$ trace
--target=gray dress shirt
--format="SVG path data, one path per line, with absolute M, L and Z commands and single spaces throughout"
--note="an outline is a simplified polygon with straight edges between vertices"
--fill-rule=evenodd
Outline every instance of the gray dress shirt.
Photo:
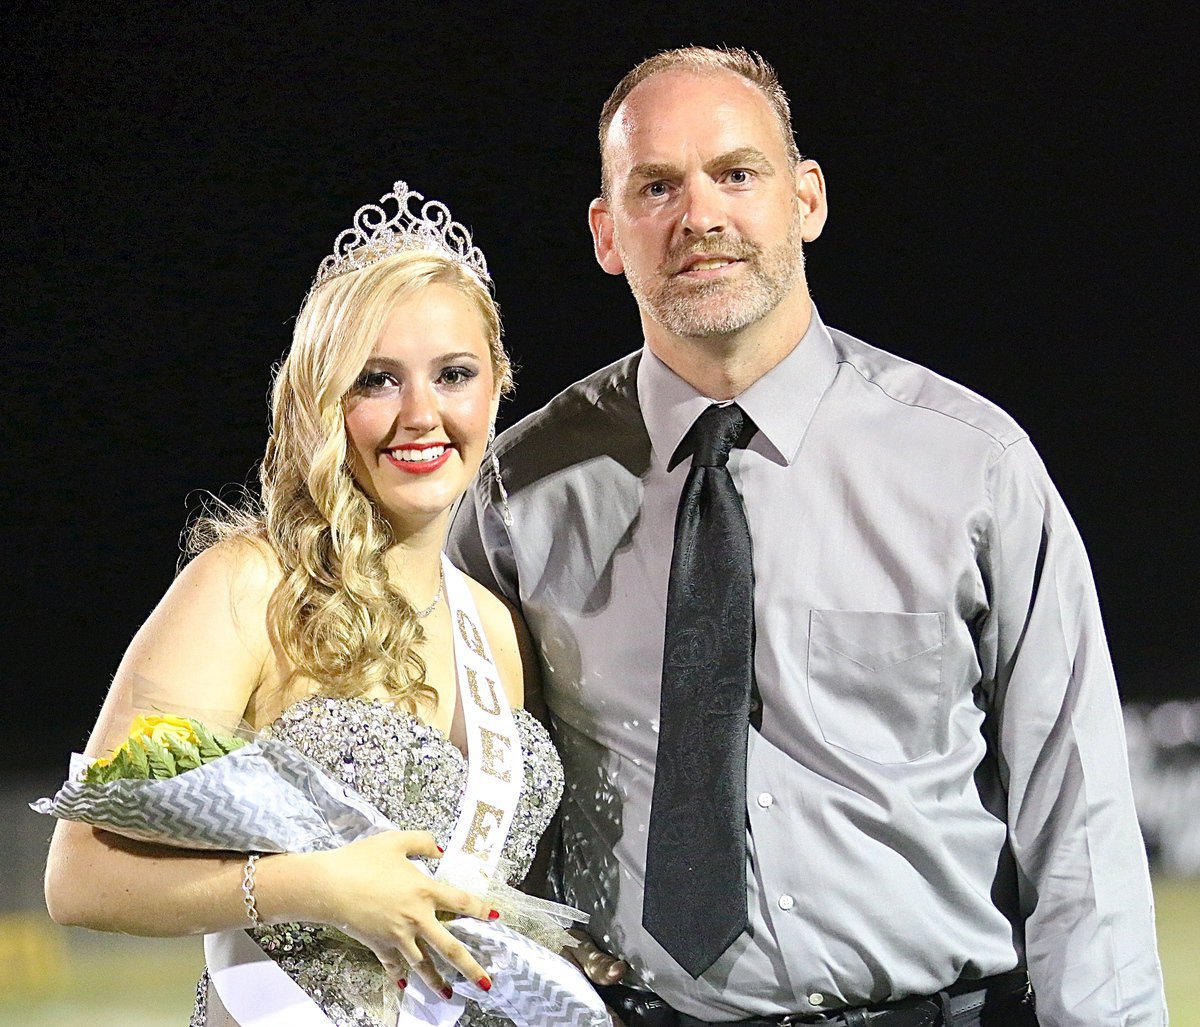
M 750 730 L 747 793 L 748 931 L 697 981 L 683 971 L 641 926 L 641 896 L 657 737 L 666 594 L 676 507 L 689 462 L 666 468 L 685 432 L 710 402 L 644 349 L 572 386 L 496 442 L 514 523 L 504 525 L 493 477 L 484 475 L 457 511 L 448 550 L 464 569 L 520 606 L 536 642 L 567 780 L 563 819 L 562 880 L 566 898 L 592 914 L 593 936 L 629 962 L 638 981 L 687 1013 L 711 1020 L 828 1009 L 934 993 L 953 982 L 1029 966 L 1043 1025 L 1161 1025 L 1166 1019 L 1145 856 L 1133 809 L 1117 694 L 1089 565 L 1078 533 L 1026 434 L 1001 409 L 929 371 L 825 327 L 814 313 L 810 329 L 788 357 L 736 399 L 760 431 L 729 463 L 746 508 L 754 556 L 757 685 L 761 696 L 761 730 Z

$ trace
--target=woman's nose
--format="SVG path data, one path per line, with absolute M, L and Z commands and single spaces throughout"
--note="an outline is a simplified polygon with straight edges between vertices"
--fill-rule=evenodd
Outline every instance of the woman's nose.
M 402 391 L 398 419 L 404 429 L 424 434 L 437 426 L 439 419 L 437 399 L 431 387 L 426 383 L 412 385 Z

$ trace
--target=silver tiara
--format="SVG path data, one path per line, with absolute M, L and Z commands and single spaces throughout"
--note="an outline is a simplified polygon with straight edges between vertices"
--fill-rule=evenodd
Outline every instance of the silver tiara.
M 366 267 L 396 253 L 411 251 L 430 251 L 454 261 L 474 273 L 485 283 L 491 282 L 483 252 L 472 243 L 469 231 L 460 223 L 453 221 L 446 205 L 436 200 L 425 200 L 422 194 L 409 189 L 405 181 L 397 181 L 390 192 L 381 197 L 379 203 L 363 205 L 356 213 L 351 227 L 341 232 L 335 241 L 332 253 L 320 263 L 312 289 L 339 275 Z

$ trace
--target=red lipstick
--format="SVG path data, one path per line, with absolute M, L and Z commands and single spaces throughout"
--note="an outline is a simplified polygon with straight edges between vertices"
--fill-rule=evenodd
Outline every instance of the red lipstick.
M 392 466 L 405 473 L 414 474 L 429 474 L 441 468 L 449 459 L 454 448 L 448 443 L 429 443 L 395 446 L 383 452 Z M 431 450 L 443 450 L 437 457 L 426 458 L 422 455 Z M 420 458 L 405 459 L 396 454 L 414 454 Z

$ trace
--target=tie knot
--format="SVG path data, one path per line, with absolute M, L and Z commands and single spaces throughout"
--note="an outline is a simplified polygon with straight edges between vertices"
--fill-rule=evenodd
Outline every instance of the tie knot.
M 713 405 L 703 412 L 690 430 L 691 448 L 693 455 L 692 467 L 705 466 L 721 467 L 726 465 L 729 455 L 743 432 L 746 420 L 741 408 L 735 403 L 723 406 Z

